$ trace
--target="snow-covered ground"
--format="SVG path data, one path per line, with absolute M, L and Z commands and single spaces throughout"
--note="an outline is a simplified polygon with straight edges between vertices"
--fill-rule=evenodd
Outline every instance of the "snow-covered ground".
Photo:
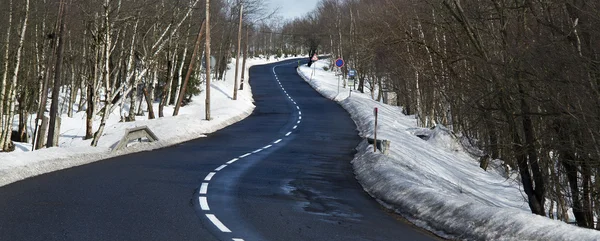
M 386 105 L 372 100 L 370 93 L 351 92 L 343 87 L 338 89 L 338 80 L 334 73 L 322 69 L 329 64 L 328 60 L 317 61 L 315 68 L 303 66 L 298 71 L 312 86 L 324 96 L 339 102 L 352 116 L 362 137 L 372 137 L 374 126 L 374 108 L 377 107 L 379 111 L 377 138 L 391 141 L 390 149 L 387 154 L 375 153 L 365 139 L 357 148 L 358 153 L 352 162 L 357 179 L 366 191 L 384 205 L 396 211 L 417 225 L 427 229 L 443 237 L 470 240 L 600 240 L 600 232 L 578 227 L 532 214 L 517 180 L 504 177 L 501 171 L 485 171 L 479 167 L 479 162 L 467 154 L 446 128 L 438 127 L 433 130 L 418 128 L 415 117 L 402 115 L 401 107 Z M 429 136 L 428 140 L 420 139 L 416 134 L 425 134 Z
M 370 138 L 374 126 L 373 107 L 379 107 L 378 139 L 391 140 L 391 147 L 388 154 L 373 153 L 373 149 L 364 141 L 357 148 L 359 152 L 353 162 L 357 178 L 366 191 L 385 205 L 401 214 L 416 224 L 445 237 L 460 239 L 479 240 L 600 240 L 600 232 L 584 229 L 531 214 L 517 180 L 504 178 L 499 171 L 486 172 L 479 168 L 478 162 L 465 153 L 443 127 L 430 130 L 418 128 L 414 116 L 403 116 L 400 108 L 379 103 L 371 99 L 370 94 L 353 93 L 349 99 L 349 89 L 340 88 L 338 95 L 337 77 L 333 73 L 322 70 L 328 63 L 320 60 L 315 68 L 301 67 L 299 71 L 314 88 L 330 99 L 335 99 L 351 114 L 357 125 L 361 136 Z M 165 117 L 149 121 L 144 117 L 136 117 L 137 121 L 121 123 L 118 109 L 111 115 L 98 147 L 90 147 L 90 141 L 82 140 L 85 130 L 85 113 L 78 113 L 72 118 L 62 117 L 59 147 L 45 149 L 31 152 L 31 144 L 18 143 L 16 152 L 0 153 L 0 186 L 33 176 L 133 152 L 154 149 L 201 137 L 247 117 L 254 108 L 249 86 L 238 93 L 238 101 L 232 101 L 234 67 L 232 63 L 224 81 L 213 81 L 212 92 L 211 122 L 204 120 L 204 92 L 198 96 L 193 97 L 193 102 L 181 109 L 178 117 L 172 117 L 172 107 L 165 107 Z M 159 142 L 134 144 L 118 152 L 110 151 L 121 138 L 127 128 L 147 125 L 159 138 Z M 263 59 L 249 59 L 248 66 L 268 63 Z M 415 135 L 426 133 L 430 137 L 426 142 Z M 94 131 L 100 122 L 96 118 Z M 314 77 L 310 79 L 314 69 Z
M 163 147 L 202 137 L 207 133 L 211 133 L 243 119 L 251 114 L 254 108 L 250 85 L 246 82 L 243 90 L 238 92 L 238 100 L 232 101 L 235 70 L 235 60 L 232 60 L 228 70 L 223 81 L 211 81 L 211 121 L 205 121 L 205 90 L 200 95 L 192 97 L 192 102 L 180 109 L 178 116 L 172 117 L 173 106 L 165 106 L 164 112 L 165 118 L 158 118 L 158 103 L 153 104 L 157 118 L 149 121 L 146 116 L 136 116 L 136 122 L 120 122 L 120 111 L 117 107 L 107 121 L 104 134 L 100 139 L 97 147 L 90 147 L 91 140 L 83 140 L 85 133 L 85 112 L 74 113 L 73 119 L 63 115 L 60 131 L 59 147 L 38 150 L 31 152 L 31 143 L 16 143 L 16 151 L 8 153 L 0 152 L 0 186 L 37 175 L 89 163 L 123 154 L 154 149 Z M 121 140 L 127 128 L 137 127 L 138 126 L 148 126 L 160 140 L 152 143 L 131 143 L 129 147 L 113 152 L 112 148 Z M 246 81 L 248 77 L 248 70 L 251 66 L 275 62 L 274 57 L 269 60 L 261 58 L 247 60 L 246 67 Z M 100 116 L 94 120 L 94 132 L 100 123 Z

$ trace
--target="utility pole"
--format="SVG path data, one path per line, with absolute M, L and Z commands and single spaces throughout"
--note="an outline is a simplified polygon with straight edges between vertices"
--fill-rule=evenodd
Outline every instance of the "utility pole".
M 241 4 L 240 9 L 239 25 L 238 34 L 237 56 L 236 59 L 235 79 L 234 89 L 233 100 L 237 100 L 237 96 L 238 88 L 237 89 L 238 83 L 238 76 L 239 62 L 241 47 L 241 38 L 242 28 L 243 8 L 243 4 Z M 243 68 L 242 71 L 244 71 Z
M 56 56 L 56 62 L 54 76 L 54 81 L 52 95 L 52 99 L 50 111 L 50 117 L 48 135 L 46 147 L 51 147 L 58 143 L 58 140 L 55 140 L 55 133 L 57 130 L 57 125 L 56 120 L 58 116 L 59 93 L 61 81 L 61 77 L 62 61 L 64 49 L 64 37 L 65 21 L 64 21 L 67 5 L 66 1 L 61 1 L 61 7 L 60 24 L 58 36 L 58 48 Z
M 244 46 L 244 54 L 242 68 L 241 79 L 240 90 L 243 90 L 244 81 L 245 71 L 246 62 L 248 54 L 248 50 L 249 32 L 249 27 L 246 27 L 246 38 Z
M 210 69 L 211 71 L 210 56 L 211 56 L 210 51 L 211 48 L 210 43 L 211 39 L 210 34 L 210 0 L 206 0 L 206 45 L 205 43 L 206 53 L 205 61 L 206 63 L 206 91 L 205 112 L 206 120 L 210 120 L 211 119 L 210 114 L 210 92 L 211 88 L 210 79 Z

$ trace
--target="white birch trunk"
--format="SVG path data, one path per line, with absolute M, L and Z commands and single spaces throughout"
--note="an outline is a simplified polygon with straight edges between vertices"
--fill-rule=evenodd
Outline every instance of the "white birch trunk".
M 110 73 L 110 60 L 111 38 L 111 28 L 109 16 L 109 8 L 111 0 L 105 0 L 104 8 L 105 8 L 104 20 L 105 24 L 104 42 L 103 47 L 104 53 L 103 64 L 104 62 L 103 76 L 102 78 L 105 84 L 105 100 L 104 113 L 102 117 L 100 125 L 97 131 L 94 136 L 91 146 L 97 146 L 99 140 L 103 133 L 106 121 L 109 117 L 110 113 L 110 105 L 111 101 L 110 96 L 111 96 Z
M 5 140 L 4 138 L 5 126 L 9 126 L 8 121 L 9 120 L 5 120 L 4 111 L 4 103 L 7 103 L 6 98 L 6 92 L 9 88 L 6 88 L 8 76 L 9 68 L 10 39 L 10 35 L 12 26 L 13 8 L 12 10 L 13 4 L 12 0 L 8 3 L 10 4 L 9 16 L 7 32 L 5 43 L 5 55 L 3 60 L 4 62 L 4 72 L 2 78 L 2 82 L 0 86 L 0 150 L 4 145 Z
M 21 60 L 25 37 L 28 22 L 29 12 L 29 5 L 30 1 L 26 0 L 25 12 L 25 16 L 23 21 L 22 28 L 20 34 L 20 38 L 17 50 L 16 57 L 16 61 L 14 69 L 11 83 L 9 99 L 10 105 L 8 117 L 8 122 L 6 122 L 6 127 L 4 135 L 4 144 L 3 149 L 6 150 L 9 148 L 9 144 L 13 144 L 9 139 L 12 128 L 12 124 L 14 117 L 15 106 L 16 98 L 16 87 L 20 68 Z
M 177 55 L 179 44 L 175 44 L 175 48 L 170 60 L 171 62 L 171 67 L 169 71 L 168 79 L 167 83 L 165 96 L 162 98 L 166 98 L 165 102 L 164 100 L 164 105 L 169 105 L 170 103 L 171 98 L 172 90 L 173 79 L 175 74 L 177 62 Z
M 177 98 L 180 94 L 180 91 L 182 83 L 183 78 L 182 73 L 183 75 L 183 70 L 187 53 L 188 52 L 187 41 L 185 46 L 184 49 L 183 57 L 182 57 L 180 66 L 178 72 L 178 77 L 176 91 L 175 95 Z

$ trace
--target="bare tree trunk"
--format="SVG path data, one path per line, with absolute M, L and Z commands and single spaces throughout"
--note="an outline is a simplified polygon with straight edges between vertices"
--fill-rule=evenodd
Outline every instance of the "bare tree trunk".
M 152 114 L 152 119 L 154 119 L 154 115 L 153 104 L 155 100 L 154 93 L 155 88 L 156 84 L 158 81 L 158 74 L 157 63 L 154 63 L 153 65 L 154 70 L 152 74 L 152 84 L 151 82 L 149 89 L 147 84 L 145 85 L 143 90 L 147 104 L 147 109 L 150 115 L 151 112 Z
M 155 116 L 152 104 L 153 104 L 151 98 L 150 98 L 146 87 L 144 87 L 143 90 L 144 95 L 146 100 L 146 102 L 148 106 L 148 119 L 155 119 Z
M 129 89 L 130 95 L 130 104 L 128 114 L 126 121 L 135 121 L 136 110 L 135 106 L 137 95 L 137 78 L 136 74 L 137 68 L 136 70 L 135 43 L 137 35 L 137 31 L 139 22 L 139 19 L 136 20 L 133 31 L 133 35 L 129 52 L 129 58 L 127 66 L 126 75 L 125 73 L 126 78 L 126 82 L 132 83 Z M 125 92 L 121 98 L 125 98 L 126 94 Z M 128 77 L 131 76 L 131 78 Z
M 13 72 L 12 79 L 9 91 L 9 106 L 8 120 L 5 131 L 4 136 L 4 143 L 3 150 L 7 150 L 12 149 L 12 141 L 10 141 L 10 135 L 12 128 L 12 123 L 14 118 L 16 89 L 20 67 L 24 43 L 26 32 L 29 16 L 29 12 L 30 1 L 26 0 L 25 12 L 25 16 L 22 23 L 22 28 L 19 36 L 20 38 L 19 43 L 17 49 L 15 66 Z
M 99 140 L 103 133 L 106 122 L 110 115 L 111 105 L 110 107 L 111 101 L 112 91 L 110 83 L 110 50 L 112 45 L 111 36 L 111 32 L 112 30 L 109 17 L 109 9 L 111 0 L 105 0 L 104 7 L 105 8 L 104 21 L 105 27 L 103 48 L 104 52 L 104 58 L 103 81 L 105 81 L 105 100 L 104 113 L 102 117 L 100 125 L 97 131 L 94 135 L 91 146 L 97 146 Z
M 95 95 L 95 82 L 97 81 L 92 81 L 87 84 L 87 99 L 86 120 L 86 133 L 84 139 L 87 140 L 93 138 L 93 122 L 95 107 L 94 103 Z
M 48 135 L 46 147 L 50 147 L 54 146 L 59 141 L 54 139 L 55 137 L 55 133 L 59 127 L 56 123 L 56 119 L 58 114 L 58 107 L 60 96 L 61 76 L 63 59 L 64 45 L 64 34 L 65 24 L 64 17 L 67 10 L 67 6 L 65 1 L 61 1 L 60 14 L 60 21 L 58 37 L 58 47 L 56 57 L 56 63 L 54 75 L 54 84 L 52 94 L 52 99 L 50 113 L 50 117 Z
M 177 116 L 186 92 L 188 82 L 191 75 L 193 71 L 193 69 L 196 59 L 197 54 L 204 31 L 208 26 L 206 19 L 201 25 L 195 44 L 195 45 L 190 61 L 187 73 L 185 79 L 178 96 L 177 102 L 174 109 L 173 116 Z M 207 73 L 210 68 L 210 59 L 207 55 L 206 63 Z M 184 61 L 186 61 L 182 60 L 182 65 Z M 210 73 L 207 74 L 210 75 Z
M 179 45 L 180 44 L 176 43 L 175 48 L 169 59 L 168 68 L 168 78 L 165 91 L 165 96 L 162 96 L 165 100 L 163 104 L 163 107 L 170 104 L 171 100 L 172 89 L 173 81 L 175 74 L 177 63 L 177 59 L 178 61 L 177 54 Z M 162 113 L 159 113 L 159 116 L 161 116 Z
M 207 120 L 211 120 L 210 111 L 210 96 L 211 88 L 210 81 L 211 83 L 210 74 L 211 70 L 210 63 L 211 44 L 210 31 L 210 0 L 206 0 L 206 42 L 205 46 L 206 50 L 206 62 L 206 90 L 205 113 L 205 119 Z
M 68 106 L 68 117 L 71 118 L 73 117 L 74 109 L 74 104 L 75 104 L 78 92 L 78 86 L 79 86 L 76 81 L 76 77 L 74 64 L 72 62 L 71 65 L 71 75 L 70 94 Z
M 184 50 L 180 65 L 178 70 L 178 74 L 177 85 L 175 91 L 175 105 L 179 104 L 178 103 L 178 99 L 180 95 L 180 91 L 182 84 L 183 77 L 182 75 L 186 57 L 188 50 L 187 43 L 187 39 L 186 42 L 184 46 Z
M 0 150 L 4 145 L 5 139 L 3 138 L 5 134 L 6 129 L 3 127 L 11 125 L 8 121 L 8 115 L 5 121 L 4 109 L 4 105 L 8 103 L 6 94 L 7 95 L 6 91 L 8 91 L 7 84 L 8 75 L 9 69 L 10 37 L 12 25 L 13 11 L 13 1 L 11 0 L 9 2 L 9 13 L 8 26 L 6 30 L 7 34 L 6 33 L 5 48 L 5 55 L 3 60 L 4 62 L 4 72 L 2 77 L 2 81 L 0 87 Z

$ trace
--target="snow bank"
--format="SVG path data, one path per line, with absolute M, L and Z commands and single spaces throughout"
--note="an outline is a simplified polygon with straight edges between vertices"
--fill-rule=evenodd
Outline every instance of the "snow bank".
M 202 137 L 241 120 L 250 115 L 254 108 L 250 84 L 246 84 L 247 88 L 238 92 L 238 100 L 232 100 L 234 82 L 235 60 L 229 65 L 223 81 L 212 81 L 211 92 L 211 121 L 205 121 L 205 90 L 200 95 L 192 97 L 192 102 L 181 108 L 178 116 L 172 117 L 173 106 L 166 106 L 164 110 L 165 117 L 147 121 L 147 117 L 136 116 L 136 122 L 120 122 L 120 109 L 116 109 L 109 118 L 103 135 L 99 141 L 98 147 L 90 147 L 91 140 L 83 140 L 85 133 L 85 112 L 80 112 L 75 114 L 72 119 L 62 115 L 61 131 L 59 139 L 59 147 L 48 148 L 31 152 L 31 143 L 16 143 L 16 151 L 9 153 L 0 152 L 0 187 L 26 178 L 50 172 L 97 161 L 129 153 L 144 151 L 165 147 L 186 141 Z M 124 134 L 126 129 L 146 125 L 158 136 L 159 141 L 151 143 L 134 143 L 120 151 L 112 152 L 112 148 L 118 143 Z M 263 59 L 248 59 L 247 63 L 246 76 L 248 76 L 248 69 L 252 66 L 276 61 L 273 57 L 271 62 Z M 94 132 L 100 123 L 99 116 L 94 121 Z M 154 109 L 158 117 L 158 103 L 154 103 Z
M 357 179 L 368 193 L 389 208 L 401 214 L 415 224 L 446 238 L 472 240 L 600 240 L 600 232 L 581 228 L 558 221 L 531 214 L 519 184 L 514 178 L 507 179 L 498 172 L 486 172 L 480 168 L 478 162 L 466 153 L 451 132 L 441 126 L 431 131 L 417 127 L 415 117 L 402 115 L 402 108 L 387 105 L 374 101 L 367 95 L 341 88 L 338 93 L 337 78 L 333 73 L 322 70 L 328 63 L 324 61 L 318 61 L 315 68 L 301 66 L 297 72 L 325 97 L 339 102 L 352 116 L 362 137 L 371 137 L 374 126 L 373 107 L 379 108 L 378 139 L 385 139 L 391 141 L 389 154 L 374 153 L 365 140 L 357 147 L 358 153 L 352 162 Z M 416 136 L 421 134 L 428 135 L 423 139 Z

